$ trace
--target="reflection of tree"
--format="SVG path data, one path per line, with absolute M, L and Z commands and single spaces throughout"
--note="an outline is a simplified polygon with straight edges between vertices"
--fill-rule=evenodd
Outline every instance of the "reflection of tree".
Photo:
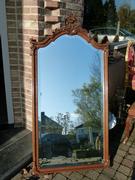
M 102 109 L 102 96 L 101 98 L 102 93 L 101 80 L 99 69 L 95 68 L 92 75 L 91 75 L 90 79 L 90 83 L 85 84 L 79 89 L 73 90 L 73 96 L 75 97 L 74 101 L 77 106 L 76 113 L 78 113 L 80 116 L 82 120 L 85 124 L 87 126 L 99 129 L 101 128 Z
M 106 1 L 104 5 L 104 18 L 106 26 L 113 26 L 117 25 L 118 18 L 117 15 L 116 9 L 115 0 L 108 0 L 110 1 Z
M 84 0 L 84 18 L 83 24 L 84 28 L 88 29 L 88 30 L 94 27 L 101 26 L 116 26 L 119 19 L 121 27 L 122 28 L 124 28 L 131 32 L 135 33 L 135 29 L 134 25 L 135 19 L 135 10 L 131 9 L 130 5 L 126 4 L 120 7 L 117 13 L 116 7 L 115 0 L 106 0 L 104 4 L 103 5 L 102 0 L 96 0 L 92 1 L 88 0 Z
M 120 21 L 121 27 L 126 28 L 128 27 L 128 23 L 129 19 L 128 19 L 130 15 L 130 7 L 128 6 L 123 5 L 125 6 L 120 7 L 118 11 L 118 16 Z
M 129 23 L 128 30 L 133 33 L 135 33 L 135 23 L 132 22 L 135 22 L 135 10 L 131 10 L 130 12 Z
M 92 28 L 92 27 L 103 26 L 113 26 L 117 24 L 117 19 L 118 21 L 117 15 L 115 3 L 115 0 L 106 0 L 104 4 L 102 0 L 96 0 L 92 1 L 88 0 L 85 0 L 84 3 L 84 20 L 83 24 L 84 28 L 88 29 L 88 30 Z
M 56 115 L 56 120 L 58 123 L 59 124 L 63 127 L 63 131 L 65 135 L 68 133 L 71 127 L 72 121 L 70 119 L 70 113 L 68 112 L 65 113 L 67 114 L 58 113 L 57 117 Z
M 130 31 L 130 32 L 134 32 L 135 33 L 134 23 L 132 22 L 135 22 L 135 10 L 131 10 L 131 9 L 129 5 L 124 5 L 120 7 L 118 11 L 118 16 L 120 21 L 121 27 Z
M 84 28 L 89 29 L 92 27 L 97 26 L 101 26 L 103 24 L 104 18 L 104 13 L 102 0 L 93 0 L 95 1 L 88 0 L 84 0 L 84 23 L 83 21 Z

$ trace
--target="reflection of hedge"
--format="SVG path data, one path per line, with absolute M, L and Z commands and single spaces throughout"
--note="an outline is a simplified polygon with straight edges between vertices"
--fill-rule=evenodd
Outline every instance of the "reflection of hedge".
M 86 158 L 97 157 L 101 156 L 101 153 L 97 150 L 92 149 L 90 150 L 77 150 L 76 153 L 76 158 Z
M 130 31 L 131 33 L 135 34 L 135 28 L 131 28 Z

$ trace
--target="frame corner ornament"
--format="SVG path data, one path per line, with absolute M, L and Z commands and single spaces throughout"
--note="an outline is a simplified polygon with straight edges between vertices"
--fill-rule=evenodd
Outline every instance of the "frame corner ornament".
M 35 47 L 37 43 L 37 39 L 32 37 L 33 38 L 30 38 L 29 42 L 30 40 L 30 46 L 31 52 L 30 50 L 30 55 L 33 56 L 34 54 Z

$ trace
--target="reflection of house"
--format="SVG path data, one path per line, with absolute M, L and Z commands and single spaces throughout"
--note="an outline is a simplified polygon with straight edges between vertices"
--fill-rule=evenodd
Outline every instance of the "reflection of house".
M 47 116 L 46 116 L 44 112 L 41 112 L 41 134 L 46 133 L 53 133 L 62 134 L 62 131 L 63 127 L 61 125 L 54 121 L 50 118 Z
M 95 144 L 95 141 L 97 137 L 100 132 L 99 130 L 91 128 L 92 127 L 87 127 L 83 125 L 85 124 L 82 124 L 80 125 L 75 128 L 76 130 L 76 139 L 78 143 L 82 142 L 86 142 L 86 141 L 93 145 Z

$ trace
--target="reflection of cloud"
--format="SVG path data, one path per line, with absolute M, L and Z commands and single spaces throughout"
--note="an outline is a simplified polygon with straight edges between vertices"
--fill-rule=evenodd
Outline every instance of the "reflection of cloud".
M 79 118 L 79 115 L 76 113 L 72 113 L 70 114 L 71 118 L 76 118 L 74 119 Z
M 75 113 L 70 113 L 71 121 L 73 121 L 74 128 L 75 127 L 79 125 L 83 123 L 82 122 L 80 118 L 79 114 Z

